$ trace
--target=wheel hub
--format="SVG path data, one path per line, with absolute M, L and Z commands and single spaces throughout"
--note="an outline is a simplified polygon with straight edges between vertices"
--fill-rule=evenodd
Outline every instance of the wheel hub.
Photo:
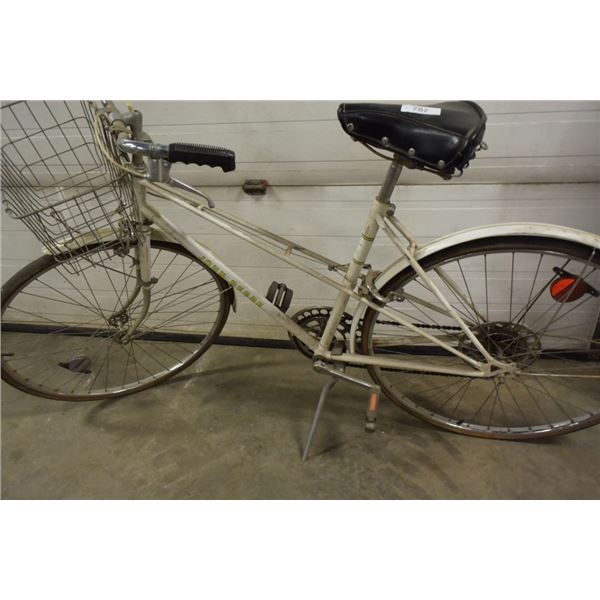
M 128 324 L 129 320 L 129 316 L 125 311 L 121 311 L 112 315 L 108 318 L 108 322 L 111 326 L 119 328 L 124 326 Z
M 523 324 L 497 321 L 493 322 L 478 324 L 471 329 L 481 344 L 491 356 L 500 361 L 514 363 L 520 368 L 534 364 L 541 352 L 541 344 L 537 335 Z M 471 341 L 464 333 L 460 335 L 458 349 L 472 358 L 479 358 L 480 354 Z

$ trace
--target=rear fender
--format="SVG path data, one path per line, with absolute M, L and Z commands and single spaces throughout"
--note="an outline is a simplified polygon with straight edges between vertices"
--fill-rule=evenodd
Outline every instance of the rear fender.
M 416 253 L 416 258 L 420 260 L 435 253 L 463 243 L 488 238 L 513 236 L 517 235 L 546 237 L 585 244 L 600 250 L 600 235 L 558 225 L 535 223 L 503 223 L 468 229 L 453 233 L 433 241 L 419 248 Z M 374 283 L 377 290 L 381 290 L 390 280 L 409 266 L 409 262 L 404 256 L 385 268 L 375 279 Z M 356 329 L 367 308 L 360 303 L 355 312 L 352 326 Z M 354 339 L 351 339 L 351 351 L 356 352 Z

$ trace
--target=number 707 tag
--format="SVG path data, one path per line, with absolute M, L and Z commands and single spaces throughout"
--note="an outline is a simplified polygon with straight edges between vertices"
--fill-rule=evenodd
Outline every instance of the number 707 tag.
M 437 116 L 441 115 L 441 108 L 437 107 L 430 107 L 417 105 L 407 104 L 403 104 L 401 107 L 401 112 L 413 113 L 431 116 Z

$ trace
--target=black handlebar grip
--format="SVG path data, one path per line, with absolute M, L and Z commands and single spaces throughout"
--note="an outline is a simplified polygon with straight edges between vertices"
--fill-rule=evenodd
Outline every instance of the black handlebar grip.
M 205 145 L 180 143 L 171 143 L 168 148 L 168 155 L 167 160 L 172 163 L 178 162 L 182 162 L 186 164 L 206 165 L 212 167 L 221 167 L 224 172 L 235 171 L 235 152 L 225 148 Z

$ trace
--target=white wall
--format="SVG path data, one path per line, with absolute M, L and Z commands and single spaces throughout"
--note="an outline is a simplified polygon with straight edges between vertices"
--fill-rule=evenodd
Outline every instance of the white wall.
M 347 263 L 386 165 L 344 134 L 336 119 L 337 102 L 135 102 L 145 115 L 146 129 L 158 142 L 183 141 L 227 146 L 236 151 L 238 168 L 234 173 L 224 174 L 218 169 L 176 166 L 176 175 L 198 186 L 207 185 L 219 206 L 343 262 Z M 478 156 L 461 179 L 448 183 L 430 174 L 406 170 L 394 195 L 398 215 L 422 242 L 466 227 L 495 222 L 521 220 L 564 224 L 600 233 L 600 102 L 480 102 L 490 117 L 486 138 L 491 150 Z M 296 292 L 290 312 L 306 306 L 327 304 L 333 297 L 331 290 L 297 272 L 281 262 L 246 245 L 196 218 L 182 217 L 180 210 L 165 205 L 165 211 L 213 248 L 238 272 L 265 292 L 272 280 L 283 281 Z M 17 222 L 2 216 L 2 281 L 39 254 L 39 245 Z M 231 317 L 225 333 L 231 335 L 277 337 L 286 336 L 264 314 L 242 300 L 237 314 Z M 265 197 L 247 197 L 238 186 L 247 178 L 266 178 L 274 185 Z M 396 252 L 382 239 L 370 262 L 380 268 L 396 258 Z
M 315 102 L 136 102 L 144 113 L 148 131 L 156 141 L 198 142 L 228 147 L 236 151 L 238 168 L 234 173 L 224 174 L 218 169 L 198 169 L 181 165 L 176 170 L 196 185 L 239 185 L 247 178 L 265 178 L 275 185 L 364 185 L 380 183 L 386 164 L 346 135 L 337 121 L 337 101 Z M 600 181 L 600 102 L 481 101 L 481 105 L 489 116 L 485 139 L 490 150 L 480 153 L 462 180 L 471 183 L 558 182 Z M 402 177 L 405 184 L 423 184 L 438 183 L 435 176 L 419 171 L 409 171 Z

